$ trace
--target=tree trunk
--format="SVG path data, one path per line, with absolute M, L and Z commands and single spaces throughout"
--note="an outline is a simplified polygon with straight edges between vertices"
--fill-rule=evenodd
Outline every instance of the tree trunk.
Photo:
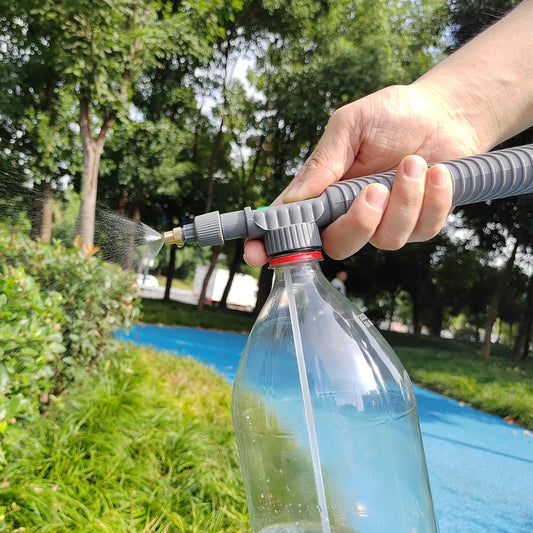
M 35 241 L 40 238 L 41 234 L 42 222 L 43 222 L 42 217 L 42 184 L 39 184 L 39 188 L 33 195 L 31 209 L 29 216 L 31 223 L 30 238 Z
M 83 243 L 89 246 L 93 245 L 94 241 L 96 204 L 97 194 L 98 172 L 101 154 L 96 147 L 94 142 L 91 138 L 87 143 L 87 147 L 84 146 L 84 166 L 81 197 L 80 216 L 80 229 L 79 233 Z
M 257 296 L 256 305 L 254 309 L 254 314 L 258 314 L 260 312 L 268 297 L 272 286 L 273 271 L 269 268 L 268 264 L 264 264 L 262 268 L 259 279 L 258 286 L 258 292 Z
M 208 284 L 210 280 L 212 274 L 215 268 L 218 257 L 222 250 L 222 245 L 217 245 L 212 247 L 212 253 L 209 267 L 203 282 L 202 288 L 198 304 L 198 309 L 202 311 L 205 305 L 205 300 L 207 289 Z
M 412 313 L 413 329 L 415 334 L 421 334 L 423 324 L 422 320 L 421 311 L 421 304 L 418 299 L 411 293 L 412 305 Z
M 485 337 L 483 342 L 480 357 L 487 361 L 490 357 L 492 331 L 498 315 L 498 308 L 511 274 L 515 259 L 518 246 L 518 242 L 516 240 L 511 255 L 507 261 L 499 277 L 496 288 L 487 307 L 487 315 L 485 325 Z
M 533 333 L 533 275 L 529 279 L 528 287 L 527 302 L 527 309 L 526 313 L 527 317 L 527 322 L 526 333 L 523 347 L 522 356 L 522 360 L 526 361 L 529 357 L 530 347 L 532 341 Z
M 109 115 L 105 117 L 96 141 L 92 136 L 90 124 L 89 103 L 89 98 L 80 98 L 80 132 L 83 150 L 83 174 L 80 213 L 80 236 L 83 244 L 91 247 L 94 242 L 95 218 L 99 165 L 105 142 L 106 133 L 111 127 L 114 121 Z
M 220 306 L 227 309 L 227 300 L 235 275 L 238 271 L 241 264 L 244 250 L 244 239 L 239 239 L 236 244 L 236 248 L 230 268 L 228 281 L 225 287 L 221 301 Z
M 392 325 L 395 309 L 395 305 L 396 291 L 395 289 L 391 291 L 390 292 L 390 299 L 389 316 L 389 320 L 388 331 L 392 331 Z
M 214 188 L 214 175 L 216 171 L 217 167 L 218 159 L 222 145 L 223 137 L 223 133 L 224 119 L 222 118 L 218 132 L 214 142 L 213 149 L 211 154 L 210 161 L 208 167 L 208 183 L 206 204 L 205 211 L 206 213 L 211 211 L 213 202 Z
M 48 181 L 42 182 L 42 221 L 40 231 L 40 240 L 46 243 L 50 243 L 52 238 L 53 216 L 53 203 L 54 195 L 51 183 Z
M 527 287 L 526 310 L 519 324 L 518 331 L 511 353 L 512 360 L 527 359 L 529 355 L 529 345 L 531 341 L 533 317 L 533 276 L 530 276 L 528 282 Z
M 198 162 L 198 152 L 202 121 L 203 116 L 202 113 L 202 107 L 199 105 L 198 109 L 195 126 L 194 135 L 192 154 L 191 158 L 194 163 Z
M 441 336 L 442 325 L 443 321 L 443 314 L 444 316 L 442 305 L 436 304 L 431 310 L 429 318 L 430 320 L 428 325 L 430 333 L 430 335 L 437 337 Z
M 128 195 L 128 191 L 125 189 L 123 189 L 118 203 L 117 212 L 119 215 L 124 216 L 126 215 L 126 210 Z
M 175 269 L 176 257 L 177 246 L 172 244 L 170 251 L 170 258 L 167 273 L 166 284 L 165 288 L 164 301 L 170 301 L 170 293 Z

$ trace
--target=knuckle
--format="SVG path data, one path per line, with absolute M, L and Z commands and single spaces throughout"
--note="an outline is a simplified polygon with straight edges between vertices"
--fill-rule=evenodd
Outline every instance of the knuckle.
M 351 231 L 361 235 L 361 234 L 370 236 L 374 234 L 380 220 L 376 220 L 374 216 L 369 216 L 355 207 L 359 207 L 360 206 L 354 206 L 354 208 L 349 209 L 347 213 L 343 217 L 343 223 L 350 227 Z
M 348 104 L 335 110 L 331 115 L 328 120 L 328 126 L 332 126 L 338 124 L 342 126 L 345 124 L 346 118 L 350 111 L 352 104 Z
M 438 235 L 442 228 L 442 224 L 436 222 L 432 222 L 417 228 L 413 233 L 413 237 L 418 241 L 426 241 L 431 239 Z
M 373 238 L 371 242 L 377 248 L 387 251 L 395 251 L 400 249 L 406 244 L 407 240 L 405 237 L 392 233 L 384 233 L 378 232 Z
M 397 189 L 395 197 L 398 206 L 400 206 L 403 210 L 411 212 L 419 209 L 422 203 L 423 197 L 423 190 L 419 188 L 413 187 L 404 186 Z

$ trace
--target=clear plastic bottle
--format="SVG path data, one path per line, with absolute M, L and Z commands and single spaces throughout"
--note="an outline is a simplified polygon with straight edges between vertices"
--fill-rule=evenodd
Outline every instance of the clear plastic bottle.
M 253 533 L 434 533 L 438 531 L 434 515 L 413 388 L 407 373 L 391 348 L 367 318 L 351 302 L 332 287 L 319 268 L 320 251 L 284 256 L 270 261 L 275 270 L 275 280 L 271 293 L 252 330 L 235 378 L 233 397 L 233 414 Z

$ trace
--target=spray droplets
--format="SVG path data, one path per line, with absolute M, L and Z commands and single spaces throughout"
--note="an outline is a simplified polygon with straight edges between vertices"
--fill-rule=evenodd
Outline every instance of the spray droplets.
M 119 264 L 125 269 L 137 271 L 146 270 L 158 253 L 163 245 L 163 239 L 162 235 L 145 224 L 132 220 L 113 211 L 99 203 L 96 210 L 95 243 L 102 249 L 102 258 Z
M 0 172 L 0 229 L 16 234 L 23 233 L 34 239 L 57 239 L 67 247 L 74 245 L 83 250 L 86 255 L 96 255 L 106 261 L 118 263 L 122 268 L 137 271 L 146 271 L 164 244 L 162 235 L 145 224 L 131 219 L 114 211 L 101 203 L 96 205 L 94 239 L 92 244 L 83 243 L 78 235 L 80 223 L 79 212 L 80 198 L 72 189 L 52 186 L 50 200 L 53 204 L 49 218 L 43 217 L 46 198 L 39 183 L 34 184 L 22 174 Z

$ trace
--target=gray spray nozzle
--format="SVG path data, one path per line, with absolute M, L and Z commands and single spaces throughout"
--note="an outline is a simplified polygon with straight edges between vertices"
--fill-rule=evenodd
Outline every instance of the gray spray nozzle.
M 303 201 L 253 210 L 249 206 L 239 211 L 221 214 L 217 211 L 197 216 L 192 223 L 165 233 L 164 238 L 167 244 L 199 243 L 202 247 L 222 244 L 227 240 L 238 238 L 264 239 L 267 255 L 272 256 L 300 249 L 321 248 L 319 230 L 346 213 L 356 197 L 370 183 L 381 183 L 391 190 L 394 179 L 395 171 L 381 174 L 337 182 L 326 189 L 319 197 Z M 452 206 L 457 206 L 525 194 L 533 192 L 533 144 L 445 162 L 442 162 L 451 172 L 453 186 Z

